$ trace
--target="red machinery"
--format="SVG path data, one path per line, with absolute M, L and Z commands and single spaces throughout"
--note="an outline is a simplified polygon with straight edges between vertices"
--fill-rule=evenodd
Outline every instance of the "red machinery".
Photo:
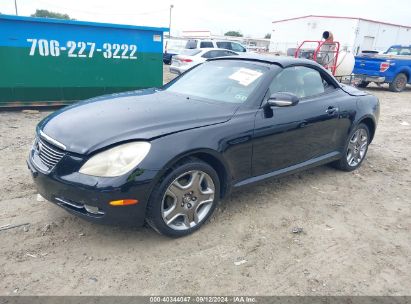
M 332 32 L 326 31 L 323 34 L 323 40 L 319 41 L 313 40 L 307 40 L 302 42 L 298 47 L 295 52 L 295 58 L 305 58 L 313 60 L 328 69 L 334 76 L 337 68 L 338 57 L 341 43 L 334 41 Z M 308 44 L 316 44 L 316 48 L 308 48 L 304 49 L 303 46 Z

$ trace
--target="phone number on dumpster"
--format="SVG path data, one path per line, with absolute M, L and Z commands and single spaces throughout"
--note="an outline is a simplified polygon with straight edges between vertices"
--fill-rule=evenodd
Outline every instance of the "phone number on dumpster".
M 31 39 L 31 38 L 26 41 L 32 44 L 31 45 L 29 56 L 34 56 L 37 54 L 41 56 L 47 56 L 58 57 L 67 51 L 67 56 L 70 58 L 92 58 L 96 54 L 102 54 L 105 59 L 116 59 L 133 60 L 137 59 L 137 45 L 133 44 L 103 43 L 102 48 L 96 48 L 96 42 L 83 42 L 69 41 L 64 45 L 60 45 L 59 41 L 42 39 Z

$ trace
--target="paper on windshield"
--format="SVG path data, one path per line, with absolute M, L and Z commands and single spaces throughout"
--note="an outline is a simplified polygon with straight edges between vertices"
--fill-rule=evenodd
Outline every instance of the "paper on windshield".
M 228 77 L 231 79 L 237 81 L 242 85 L 244 86 L 248 86 L 260 77 L 263 73 L 253 70 L 245 68 L 242 68 Z

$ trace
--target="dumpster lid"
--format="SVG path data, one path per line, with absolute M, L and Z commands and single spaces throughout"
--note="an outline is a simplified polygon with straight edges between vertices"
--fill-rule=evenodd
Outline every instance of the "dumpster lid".
M 160 27 L 152 27 L 131 25 L 117 24 L 107 23 L 91 22 L 85 21 L 69 20 L 49 18 L 29 17 L 9 15 L 0 14 L 0 19 L 6 20 L 10 20 L 32 22 L 48 23 L 61 24 L 65 24 L 81 26 L 88 26 L 99 27 L 114 28 L 136 30 L 157 31 L 164 32 L 168 32 L 170 28 Z

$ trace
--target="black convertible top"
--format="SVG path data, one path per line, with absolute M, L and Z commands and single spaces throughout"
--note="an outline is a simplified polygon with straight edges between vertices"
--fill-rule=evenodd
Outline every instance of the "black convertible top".
M 245 53 L 247 54 L 242 54 L 238 56 L 219 57 L 219 58 L 208 59 L 208 61 L 233 59 L 236 60 L 255 61 L 264 63 L 275 64 L 279 65 L 283 68 L 294 65 L 298 64 L 320 66 L 320 65 L 315 62 L 311 60 L 291 57 L 282 56 L 266 55 L 262 55 L 254 53 Z

